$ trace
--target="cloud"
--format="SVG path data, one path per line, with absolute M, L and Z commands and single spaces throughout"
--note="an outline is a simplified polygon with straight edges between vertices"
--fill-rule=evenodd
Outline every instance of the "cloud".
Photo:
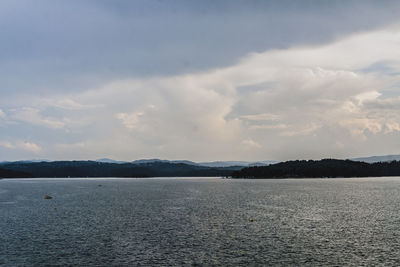
M 38 154 L 42 149 L 41 147 L 34 143 L 30 142 L 22 142 L 24 143 L 19 143 L 18 145 L 20 148 L 25 150 L 29 152 L 34 152 L 32 153 Z
M 0 110 L 0 118 L 4 118 L 6 116 L 3 110 L 1 108 Z
M 117 118 L 122 121 L 122 122 L 128 129 L 132 129 L 137 128 L 139 121 L 140 117 L 144 115 L 144 113 L 142 112 L 134 112 L 129 114 L 127 113 L 120 113 L 116 114 L 116 118 Z
M 280 119 L 280 116 L 276 115 L 278 114 L 273 114 L 261 113 L 261 114 L 243 115 L 239 117 L 239 118 L 243 120 L 254 121 L 276 121 Z
M 14 148 L 14 145 L 11 143 L 7 141 L 0 141 L 0 147 L 11 149 Z
M 44 126 L 46 127 L 58 129 L 63 128 L 68 124 L 69 120 L 66 118 L 58 119 L 53 117 L 47 116 L 45 117 L 40 114 L 40 109 L 29 107 L 23 107 L 23 108 L 15 110 L 14 109 L 14 113 L 12 116 L 13 120 L 25 122 L 33 125 Z
M 15 140 L 11 142 L 9 141 L 0 141 L 0 149 L 1 147 L 3 148 L 15 150 L 22 150 L 26 152 L 29 152 L 37 154 L 42 151 L 42 148 L 38 145 L 32 142 L 22 141 Z
M 6 0 L 0 2 L 0 27 L 4 29 L 0 39 L 0 48 L 3 52 L 0 58 L 0 69 L 1 91 L 9 94 L 32 93 L 52 94 L 53 92 L 80 91 L 84 88 L 94 88 L 110 81 L 135 77 L 170 76 L 230 66 L 249 53 L 275 49 L 283 49 L 311 44 L 320 45 L 360 32 L 382 28 L 397 21 L 400 7 L 397 1 L 384 1 L 384 4 L 376 1 L 315 1 L 311 0 L 297 1 L 221 1 L 175 1 L 171 3 L 156 0 L 140 1 L 52 1 L 40 0 L 33 2 L 22 0 L 17 2 Z M 30 44 L 28 50 L 25 44 Z
M 40 106 L 53 107 L 68 110 L 84 110 L 91 109 L 99 107 L 101 107 L 101 104 L 93 105 L 86 105 L 78 102 L 78 100 L 74 100 L 63 96 L 62 98 L 56 99 L 58 98 L 48 99 L 43 98 L 37 99 L 35 99 L 37 103 L 36 102 L 36 106 Z
M 242 146 L 247 149 L 261 148 L 261 145 L 254 141 L 255 140 L 249 139 L 245 139 L 247 140 L 243 140 L 241 143 Z
M 157 112 L 144 113 L 137 109 L 129 113 L 120 113 L 118 118 L 130 129 L 147 129 L 147 137 L 166 139 L 166 144 L 173 144 L 178 141 L 167 136 L 180 136 L 181 142 L 189 136 L 188 151 L 192 151 L 195 146 L 190 143 L 211 144 L 216 148 L 229 150 L 231 155 L 240 156 L 240 151 L 227 145 L 237 143 L 244 144 L 242 140 L 251 140 L 259 146 L 275 150 L 288 150 L 293 143 L 287 139 L 302 136 L 306 139 L 304 146 L 309 146 L 321 139 L 333 127 L 349 132 L 353 138 L 343 135 L 343 140 L 325 140 L 321 149 L 332 147 L 336 143 L 362 142 L 368 140 L 366 132 L 376 135 L 396 131 L 399 118 L 397 114 L 399 107 L 393 111 L 378 112 L 370 108 L 372 104 L 381 102 L 385 96 L 380 91 L 391 86 L 400 79 L 384 73 L 366 73 L 358 70 L 377 61 L 389 59 L 400 62 L 400 57 L 392 56 L 399 48 L 396 40 L 400 37 L 399 30 L 384 30 L 370 33 L 363 33 L 329 45 L 314 47 L 305 47 L 251 54 L 233 66 L 201 73 L 163 78 L 132 80 L 108 85 L 109 92 L 115 95 L 121 94 L 130 99 L 141 102 L 140 106 L 156 101 Z M 319 153 L 314 151 L 304 156 L 317 157 Z M 147 124 L 147 128 L 138 127 L 139 121 L 143 124 Z M 380 47 L 386 52 L 376 51 L 375 47 Z M 275 156 L 266 150 L 265 155 Z M 239 91 L 244 86 L 249 90 Z M 258 90 L 250 90 L 254 85 Z M 165 145 L 173 151 L 173 146 Z M 159 138 L 161 132 L 166 134 Z M 268 84 L 265 88 L 259 85 Z M 138 92 L 145 87 L 146 91 Z M 390 98 L 384 101 L 394 101 Z M 298 152 L 301 157 L 303 152 Z M 391 116 L 385 116 L 390 112 Z
M 291 158 L 350 157 L 355 153 L 378 154 L 400 149 L 400 145 L 393 145 L 393 140 L 399 137 L 400 111 L 398 86 L 400 77 L 384 70 L 364 71 L 367 67 L 379 62 L 390 60 L 392 68 L 400 73 L 400 59 L 399 48 L 400 30 L 396 25 L 391 28 L 357 34 L 326 45 L 299 46 L 250 54 L 230 66 L 210 69 L 206 71 L 174 75 L 124 79 L 119 79 L 85 91 L 45 97 L 46 101 L 34 105 L 16 108 L 12 118 L 16 121 L 55 129 L 74 128 L 73 134 L 62 135 L 64 144 L 84 144 L 85 155 L 92 158 L 105 154 L 127 159 L 142 157 L 186 158 L 194 160 L 241 159 L 253 160 L 268 159 L 282 160 Z M 73 158 L 75 153 L 66 146 L 56 145 L 51 155 L 62 155 L 65 150 Z M 59 143 L 58 137 L 46 142 Z M 81 147 L 75 146 L 77 152 Z M 390 89 L 392 94 L 385 93 Z

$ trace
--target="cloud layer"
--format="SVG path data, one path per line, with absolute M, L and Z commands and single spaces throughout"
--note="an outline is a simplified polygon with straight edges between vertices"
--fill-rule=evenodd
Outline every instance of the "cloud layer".
M 96 157 L 102 155 L 126 159 L 157 156 L 166 158 L 215 159 L 274 159 L 336 157 L 353 156 L 357 154 L 390 153 L 400 149 L 400 145 L 396 140 L 400 131 L 400 98 L 396 92 L 399 88 L 400 32 L 396 26 L 389 29 L 354 35 L 328 45 L 283 49 L 250 54 L 232 66 L 197 73 L 163 77 L 117 80 L 100 87 L 76 93 L 47 96 L 45 100 L 39 96 L 29 100 L 20 100 L 17 106 L 5 107 L 1 113 L 2 127 L 34 129 L 21 146 L 11 145 L 19 139 L 3 134 L 2 148 L 12 150 L 14 147 L 56 158 Z M 34 143 L 36 139 L 43 147 Z M 379 64 L 383 67 L 370 68 Z
M 395 24 L 384 24 L 394 21 L 389 17 L 369 27 L 361 17 L 359 27 L 353 26 L 355 32 L 342 31 L 337 23 L 327 35 L 317 32 L 318 40 L 302 38 L 286 42 L 272 34 L 271 38 L 285 44 L 254 47 L 243 45 L 240 53 L 229 50 L 231 40 L 224 43 L 228 53 L 236 54 L 216 65 L 208 59 L 199 65 L 194 64 L 185 71 L 172 65 L 173 72 L 167 71 L 169 59 L 164 62 L 165 48 L 156 52 L 153 64 L 158 58 L 162 68 L 150 75 L 143 75 L 134 67 L 129 67 L 131 75 L 118 66 L 116 74 L 103 79 L 101 70 L 94 68 L 76 75 L 68 68 L 56 75 L 63 75 L 78 87 L 72 89 L 50 71 L 47 84 L 33 82 L 31 89 L 25 82 L 19 90 L 14 81 L 8 80 L 9 90 L 4 81 L 0 103 L 0 159 L 8 160 L 38 157 L 53 159 L 89 159 L 105 157 L 128 160 L 155 157 L 173 159 L 208 160 L 283 160 L 300 158 L 349 157 L 400 152 L 400 53 L 400 27 Z M 118 16 L 106 22 L 104 27 L 140 17 L 124 17 L 123 10 L 116 7 Z M 94 11 L 96 15 L 86 19 L 103 20 L 111 15 L 96 17 L 107 9 L 98 6 Z M 32 55 L 20 55 L 23 61 L 42 54 L 34 47 Z M 184 44 L 171 53 L 173 58 L 181 52 L 185 55 Z M 91 2 L 81 2 L 84 10 L 94 8 Z M 83 74 L 96 80 L 88 83 L 80 79 Z M 302 7 L 302 16 L 317 11 Z M 219 14 L 213 9 L 205 13 L 207 18 Z M 244 16 L 258 14 L 253 9 L 244 11 Z M 212 48 L 206 56 L 220 58 Z M 49 55 L 52 66 L 60 54 L 56 51 L 53 58 Z M 284 13 L 292 13 L 290 6 L 283 6 Z M 371 10 L 372 3 L 367 3 L 364 10 Z M 190 9 L 177 14 L 193 14 Z M 260 44 L 263 39 L 258 37 L 253 40 Z M 152 49 L 151 44 L 145 50 L 148 54 Z M 29 75 L 21 73 L 29 82 Z M 96 34 L 95 28 L 90 28 L 90 32 Z M 280 7 L 273 1 L 275 10 Z M 134 54 L 127 51 L 128 58 Z M 99 49 L 106 49 L 102 43 Z M 86 47 L 81 43 L 76 47 Z M 196 47 L 186 43 L 186 47 Z M 168 47 L 167 42 L 160 45 Z M 300 32 L 308 32 L 302 28 Z

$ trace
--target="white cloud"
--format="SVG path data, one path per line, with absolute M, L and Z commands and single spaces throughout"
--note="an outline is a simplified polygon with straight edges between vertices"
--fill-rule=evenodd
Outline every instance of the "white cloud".
M 400 131 L 400 92 L 394 96 L 385 94 L 385 89 L 394 88 L 400 81 L 400 76 L 378 71 L 368 72 L 362 70 L 379 62 L 391 60 L 391 67 L 400 72 L 400 31 L 396 28 L 392 30 L 385 30 L 355 35 L 325 46 L 292 48 L 251 54 L 234 65 L 205 72 L 166 77 L 156 77 L 115 81 L 98 88 L 66 97 L 64 102 L 62 96 L 57 96 L 53 102 L 49 97 L 42 106 L 17 109 L 13 119 L 52 128 L 64 128 L 82 117 L 92 128 L 83 130 L 82 139 L 91 139 L 91 143 L 85 143 L 85 151 L 100 154 L 106 151 L 121 158 L 132 159 L 144 156 L 153 156 L 169 158 L 186 158 L 195 160 L 232 159 L 276 159 L 318 157 L 328 154 L 332 157 L 354 153 L 380 153 L 376 148 L 395 149 L 392 144 L 382 138 L 371 140 L 373 136 L 383 137 Z M 48 107 L 55 108 L 60 114 L 45 113 Z M 368 152 L 366 142 L 373 142 L 374 151 Z M 61 151 L 68 147 L 57 146 Z
M 144 113 L 142 112 L 134 112 L 129 114 L 127 113 L 120 113 L 116 114 L 116 118 L 117 118 L 122 121 L 122 122 L 128 129 L 132 129 L 137 128 L 139 121 L 140 117 L 144 115 Z
M 39 153 L 42 149 L 40 146 L 32 142 L 21 142 L 23 143 L 19 143 L 18 146 L 22 149 L 26 150 L 26 151 L 35 153 L 35 154 Z
M 12 141 L 0 141 L 0 148 L 4 148 L 15 151 L 17 150 L 26 152 L 30 153 L 39 154 L 42 150 L 42 148 L 38 145 L 35 143 L 26 141 L 14 140 Z
M 54 107 L 62 109 L 71 110 L 81 110 L 97 108 L 103 106 L 100 104 L 89 104 L 91 105 L 81 103 L 77 100 L 74 100 L 70 98 L 62 96 L 54 99 L 47 99 L 39 98 L 41 99 L 36 99 L 36 106 Z
M 58 149 L 64 150 L 65 149 L 83 149 L 88 145 L 84 142 L 79 142 L 75 143 L 59 143 L 55 144 L 55 147 Z
M 0 111 L 0 118 L 4 118 L 5 116 L 5 114 L 3 110 L 1 108 Z
M 247 149 L 261 148 L 261 145 L 254 141 L 255 140 L 249 139 L 245 139 L 247 140 L 243 140 L 241 143 L 242 146 Z
M 320 128 L 321 128 L 321 126 L 314 123 L 313 123 L 299 127 L 298 125 L 290 127 L 293 129 L 288 129 L 284 131 L 281 132 L 281 136 L 292 136 L 305 135 L 309 135 L 313 133 Z
M 363 93 L 362 93 L 355 96 L 354 98 L 358 101 L 358 105 L 361 105 L 368 101 L 373 101 L 377 99 L 381 96 L 381 93 L 380 93 L 376 91 L 371 91 Z
M 0 147 L 11 149 L 14 148 L 14 145 L 11 143 L 7 141 L 0 141 Z
M 243 115 L 239 117 L 239 118 L 243 120 L 256 121 L 276 121 L 280 119 L 280 116 L 275 114 L 273 114 L 261 113 L 261 114 Z
M 69 119 L 65 118 L 59 119 L 53 117 L 47 116 L 42 116 L 39 109 L 30 107 L 26 107 L 19 109 L 15 110 L 15 111 L 12 117 L 16 120 L 19 121 L 25 122 L 30 124 L 48 127 L 58 129 L 63 128 L 68 124 L 69 120 Z

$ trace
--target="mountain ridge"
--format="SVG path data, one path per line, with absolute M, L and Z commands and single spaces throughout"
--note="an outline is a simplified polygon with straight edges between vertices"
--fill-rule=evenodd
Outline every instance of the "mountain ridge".
M 383 162 L 389 162 L 394 160 L 399 161 L 400 159 L 400 155 L 396 154 L 392 154 L 392 155 L 372 156 L 366 157 L 353 158 L 349 160 L 364 162 L 370 163 Z
M 277 161 L 270 160 L 264 161 L 220 161 L 200 162 L 196 162 L 188 160 L 168 160 L 155 158 L 149 159 L 140 159 L 132 161 L 119 161 L 108 158 L 95 159 L 95 161 L 105 163 L 119 163 L 117 164 L 128 163 L 138 164 L 147 163 L 161 162 L 170 163 L 182 163 L 190 165 L 198 166 L 211 167 L 229 167 L 240 166 L 244 167 L 251 166 L 264 166 L 277 163 Z
M 188 160 L 171 160 L 155 158 L 145 159 L 146 158 L 130 161 L 116 160 L 109 158 L 99 158 L 92 161 L 104 163 L 114 163 L 119 164 L 130 163 L 137 164 L 157 162 L 177 163 L 181 163 L 198 166 L 215 167 L 224 167 L 241 166 L 245 167 L 252 166 L 266 166 L 272 164 L 276 164 L 282 161 L 267 160 L 261 161 L 225 161 L 221 160 L 217 161 L 212 161 L 196 162 Z M 390 154 L 386 155 L 382 155 L 376 156 L 377 155 L 363 157 L 345 158 L 349 160 L 371 163 L 382 162 L 387 162 L 395 160 L 400 160 L 400 154 Z M 25 163 L 51 162 L 62 161 L 69 161 L 67 160 L 59 160 L 37 159 L 32 159 L 28 160 L 6 161 L 0 161 L 0 164 L 7 163 L 12 163 L 16 162 Z

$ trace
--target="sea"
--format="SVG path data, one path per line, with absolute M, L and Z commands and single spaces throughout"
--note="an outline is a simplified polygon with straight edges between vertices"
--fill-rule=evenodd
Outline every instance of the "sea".
M 382 178 L 303 179 L 280 179 L 258 180 L 211 178 L 132 178 L 0 179 L 0 266 L 356 266 L 400 266 L 400 177 Z M 46 194 L 53 198 L 45 199 Z

